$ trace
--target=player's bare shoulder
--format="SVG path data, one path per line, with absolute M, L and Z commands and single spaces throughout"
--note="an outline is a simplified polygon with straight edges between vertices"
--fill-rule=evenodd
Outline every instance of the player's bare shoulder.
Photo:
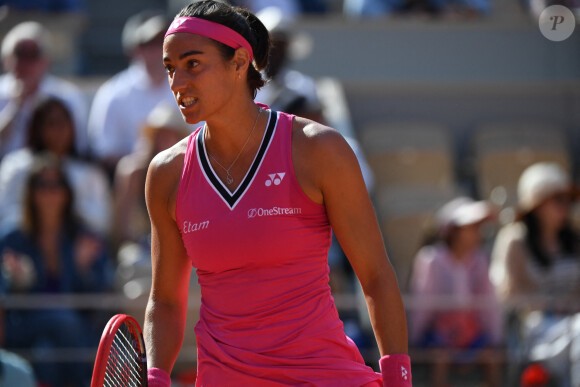
M 157 203 L 163 203 L 168 206 L 171 214 L 173 214 L 172 207 L 173 209 L 183 167 L 188 141 L 188 136 L 173 146 L 157 154 L 152 160 L 148 169 L 145 190 L 148 207 Z
M 296 116 L 293 125 L 293 140 L 313 145 L 317 142 L 322 141 L 332 141 L 332 137 L 336 140 L 341 137 L 340 133 L 332 128 L 317 122 L 301 117 Z
M 180 176 L 187 147 L 188 138 L 184 138 L 173 146 L 157 154 L 152 160 L 149 166 L 148 176 L 157 180 L 172 179 L 167 175 L 172 175 L 176 173 Z
M 335 174 L 345 170 L 344 164 L 351 163 L 354 158 L 349 155 L 352 151 L 347 142 L 339 132 L 332 128 L 304 118 L 296 117 L 293 124 L 292 141 L 292 159 L 296 176 L 303 190 L 314 202 L 322 204 L 324 200 L 324 189 L 333 178 Z
M 300 117 L 296 117 L 293 126 L 293 134 L 292 138 L 293 154 L 310 163 L 317 163 L 312 165 L 318 165 L 325 160 L 330 161 L 328 158 L 348 152 L 351 150 L 348 144 L 342 135 L 335 129 L 313 121 Z

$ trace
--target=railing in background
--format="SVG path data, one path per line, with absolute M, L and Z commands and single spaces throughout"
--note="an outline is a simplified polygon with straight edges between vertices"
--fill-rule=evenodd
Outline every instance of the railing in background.
M 0 304 L 4 310 L 65 309 L 70 309 L 104 311 L 111 311 L 111 314 L 129 310 L 144 310 L 147 303 L 147 297 L 130 299 L 121 294 L 109 293 L 105 294 L 74 294 L 60 295 L 50 294 L 28 295 L 6 295 L 0 299 Z M 447 310 L 458 308 L 484 309 L 490 307 L 492 301 L 488 298 L 472 298 L 469 303 L 459 301 L 455 298 L 446 296 L 414 297 L 410 295 L 403 295 L 403 300 L 407 311 L 427 307 L 431 309 Z M 33 362 L 76 362 L 80 361 L 93 362 L 96 352 L 96 348 L 60 348 L 50 350 L 36 351 L 24 349 L 14 351 Z M 546 297 L 522 297 L 515 297 L 506 305 L 507 309 L 526 311 L 537 310 L 580 311 L 580 299 L 576 297 L 562 297 L 556 300 Z M 361 306 L 361 298 L 353 294 L 333 294 L 338 311 L 358 311 Z M 431 350 L 414 351 L 414 360 L 421 361 L 428 361 L 438 352 Z M 201 305 L 199 292 L 193 292 L 189 294 L 188 309 L 196 311 Z M 183 348 L 181 360 L 195 362 L 195 348 Z M 495 351 L 498 357 L 495 361 L 509 361 L 509 356 L 502 351 Z

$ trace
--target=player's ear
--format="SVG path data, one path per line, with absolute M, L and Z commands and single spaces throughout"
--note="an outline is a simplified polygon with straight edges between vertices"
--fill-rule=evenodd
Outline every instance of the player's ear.
M 240 47 L 235 52 L 233 59 L 234 67 L 237 73 L 240 74 L 246 73 L 250 64 L 250 53 L 246 48 Z

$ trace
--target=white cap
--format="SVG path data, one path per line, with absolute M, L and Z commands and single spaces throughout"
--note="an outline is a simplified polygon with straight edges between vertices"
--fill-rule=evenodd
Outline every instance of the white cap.
M 5 36 L 2 42 L 1 53 L 2 58 L 5 58 L 13 54 L 16 47 L 20 42 L 29 40 L 30 41 L 34 41 L 43 55 L 48 55 L 50 50 L 51 38 L 50 32 L 45 27 L 39 23 L 34 21 L 25 21 L 14 26 Z
M 518 184 L 518 209 L 523 212 L 529 212 L 535 208 L 547 199 L 556 194 L 569 192 L 572 193 L 572 183 L 570 178 L 564 170 L 556 163 L 542 162 L 531 165 L 525 170 L 520 177 Z
M 444 206 L 440 208 L 436 215 L 436 220 L 440 230 L 445 233 L 450 227 L 456 226 L 461 227 L 481 222 L 489 218 L 492 214 L 492 209 L 487 201 L 476 201 L 468 197 L 458 197 L 445 204 Z
M 155 38 L 163 33 L 167 30 L 169 23 L 164 13 L 154 10 L 145 10 L 128 18 L 123 28 L 122 35 L 122 42 L 124 50 L 129 53 L 135 49 L 138 45 L 150 42 Z
M 154 108 L 148 116 L 145 125 L 144 130 L 146 133 L 157 129 L 169 129 L 188 134 L 191 133 L 191 128 L 185 121 L 179 110 L 178 106 L 174 103 L 165 102 L 161 102 Z
M 256 13 L 256 15 L 268 30 L 269 32 L 278 31 L 287 31 L 291 26 L 294 20 L 291 14 L 284 13 L 281 8 L 274 6 L 267 6 Z

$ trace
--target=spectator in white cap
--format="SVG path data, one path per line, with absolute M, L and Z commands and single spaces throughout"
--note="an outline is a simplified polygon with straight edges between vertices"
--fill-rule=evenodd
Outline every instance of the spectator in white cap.
M 269 81 L 266 85 L 257 91 L 255 100 L 269 106 L 273 109 L 283 111 L 304 117 L 323 123 L 322 103 L 319 97 L 315 80 L 310 76 L 291 68 L 290 63 L 294 54 L 292 48 L 294 37 L 292 30 L 294 19 L 278 7 L 270 6 L 262 9 L 256 14 L 269 31 L 271 42 L 270 57 L 268 65 L 264 72 Z
M 64 101 L 71 112 L 75 121 L 77 154 L 84 155 L 87 150 L 87 139 L 86 130 L 87 108 L 84 97 L 80 90 L 73 84 L 49 74 L 51 41 L 49 31 L 38 22 L 28 21 L 16 25 L 7 33 L 2 42 L 1 52 L 2 64 L 5 74 L 0 76 L 0 159 L 9 151 L 20 149 L 25 145 L 26 131 L 31 112 L 38 99 L 49 96 L 56 97 Z
M 492 276 L 502 297 L 506 299 L 512 296 L 525 295 L 561 295 L 580 290 L 580 247 L 579 240 L 570 223 L 571 205 L 578 195 L 578 190 L 573 185 L 569 176 L 558 164 L 542 162 L 528 167 L 522 174 L 518 183 L 518 192 L 517 217 L 516 221 L 503 227 L 498 234 L 492 255 L 493 259 Z
M 567 172 L 556 163 L 541 162 L 528 167 L 522 174 L 518 183 L 518 197 L 516 221 L 503 227 L 497 236 L 492 254 L 491 276 L 502 299 L 507 302 L 509 307 L 515 307 L 512 314 L 516 317 L 515 332 L 529 351 L 524 353 L 524 360 L 542 361 L 557 384 L 561 386 L 579 385 L 580 374 L 576 375 L 577 379 L 573 384 L 571 366 L 579 361 L 571 359 L 570 348 L 574 339 L 580 345 L 580 328 L 568 330 L 572 318 L 580 309 L 578 303 L 580 292 L 580 239 L 571 225 L 571 205 L 578 196 L 578 191 Z
M 500 346 L 502 342 L 502 314 L 495 296 L 495 291 L 488 277 L 488 257 L 482 245 L 481 225 L 495 217 L 494 209 L 486 201 L 475 201 L 467 197 L 459 197 L 445 204 L 436 214 L 436 237 L 420 249 L 416 256 L 410 283 L 410 290 L 416 300 L 422 301 L 411 309 L 409 336 L 410 343 L 415 346 L 441 350 L 435 359 L 431 377 L 433 386 L 447 386 L 451 365 L 455 362 L 468 362 L 479 357 L 491 356 L 487 349 Z M 488 383 L 495 386 L 500 385 L 499 362 L 487 361 L 486 368 Z M 451 356 L 447 349 L 462 350 L 458 356 Z
M 125 52 L 130 59 L 130 63 L 128 67 L 107 81 L 98 89 L 92 104 L 89 120 L 89 134 L 93 155 L 99 160 L 109 173 L 113 175 L 116 164 L 124 156 L 135 150 L 141 129 L 150 113 L 160 101 L 175 102 L 167 80 L 167 74 L 162 63 L 162 46 L 164 34 L 169 24 L 165 14 L 159 11 L 147 10 L 132 16 L 126 21 L 122 35 L 122 41 Z

